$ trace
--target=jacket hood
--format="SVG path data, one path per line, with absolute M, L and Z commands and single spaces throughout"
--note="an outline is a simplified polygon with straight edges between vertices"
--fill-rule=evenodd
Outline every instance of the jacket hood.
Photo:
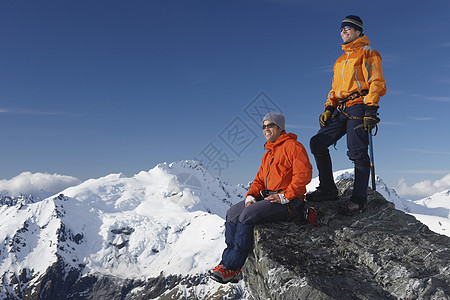
M 343 44 L 342 46 L 342 50 L 346 52 L 371 44 L 367 36 L 365 35 L 364 35 L 347 44 Z
M 296 141 L 297 139 L 297 135 L 293 133 L 284 133 L 274 142 L 269 142 L 267 141 L 264 146 L 268 150 L 272 150 L 276 147 L 282 144 L 287 140 L 292 139 Z

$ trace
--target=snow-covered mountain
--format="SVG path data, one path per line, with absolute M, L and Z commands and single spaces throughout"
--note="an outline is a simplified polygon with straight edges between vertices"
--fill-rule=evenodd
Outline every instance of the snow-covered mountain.
M 246 190 L 241 186 L 231 186 L 216 179 L 196 162 L 186 161 L 169 164 L 161 164 L 147 172 L 142 172 L 129 178 L 119 174 L 113 174 L 97 179 L 92 179 L 62 191 L 60 195 L 47 198 L 40 201 L 32 197 L 18 200 L 4 196 L 0 208 L 0 273 L 3 278 L 0 297 L 15 292 L 4 290 L 18 281 L 24 285 L 33 285 L 59 257 L 63 259 L 67 270 L 83 268 L 83 275 L 91 274 L 108 275 L 120 278 L 142 278 L 156 277 L 161 274 L 193 274 L 204 273 L 219 261 L 224 243 L 223 226 L 226 211 L 235 202 L 244 197 Z
M 113 174 L 97 179 L 91 179 L 71 187 L 43 200 L 33 196 L 7 197 L 4 190 L 0 202 L 0 273 L 2 280 L 0 299 L 19 297 L 20 291 L 37 283 L 50 266 L 59 260 L 63 262 L 67 277 L 72 270 L 81 270 L 80 276 L 92 275 L 144 280 L 162 275 L 179 274 L 188 275 L 203 274 L 219 261 L 224 245 L 224 220 L 227 209 L 233 204 L 243 199 L 247 187 L 229 185 L 214 177 L 196 161 L 183 161 L 169 164 L 163 163 L 146 172 L 127 177 L 121 174 Z M 436 232 L 450 236 L 450 191 L 440 193 L 419 201 L 403 200 L 378 177 L 377 190 L 398 209 L 414 215 Z M 336 180 L 350 178 L 354 175 L 352 169 L 334 173 Z M 214 282 L 206 282 L 211 290 L 217 290 L 221 287 Z M 316 177 L 307 188 L 312 191 L 319 183 Z
M 413 204 L 410 205 L 410 214 L 414 215 L 417 219 L 428 226 L 432 231 L 445 235 L 450 236 L 450 190 L 439 192 L 433 195 L 423 199 L 412 202 Z

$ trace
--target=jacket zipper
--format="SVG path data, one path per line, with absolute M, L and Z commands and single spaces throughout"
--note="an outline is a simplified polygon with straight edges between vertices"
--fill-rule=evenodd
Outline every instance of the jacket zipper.
M 342 97 L 340 96 L 342 89 L 343 89 L 345 84 L 344 71 L 345 67 L 347 63 L 350 52 L 349 51 L 345 53 L 347 53 L 347 56 L 342 68 L 341 72 L 342 82 L 342 86 L 340 92 L 339 90 L 339 94 L 338 97 Z
M 274 158 L 272 158 L 269 164 L 269 168 L 268 172 L 266 176 L 266 183 L 265 185 L 266 189 L 268 188 L 267 185 L 268 181 L 268 177 L 270 173 L 271 165 L 273 162 Z

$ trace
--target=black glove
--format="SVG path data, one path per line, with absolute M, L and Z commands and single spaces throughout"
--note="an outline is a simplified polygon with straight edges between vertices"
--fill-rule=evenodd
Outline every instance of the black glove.
M 379 107 L 377 106 L 373 106 L 365 105 L 364 127 L 366 131 L 367 131 L 371 132 L 373 128 L 377 125 L 378 122 L 380 122 L 380 118 L 377 117 L 378 114 L 377 111 Z
M 333 111 L 334 113 L 335 108 L 333 106 L 329 105 L 328 105 L 325 110 L 320 116 L 319 119 L 321 128 L 325 126 L 327 121 L 331 118 Z

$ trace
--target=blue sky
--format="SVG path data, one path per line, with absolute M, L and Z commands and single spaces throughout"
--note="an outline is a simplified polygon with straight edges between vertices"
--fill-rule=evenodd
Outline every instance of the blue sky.
M 450 173 L 450 147 L 448 114 L 450 110 L 450 2 L 445 0 L 421 1 L 413 4 L 409 1 L 315 1 L 275 0 L 269 1 L 235 0 L 197 1 L 70 1 L 0 1 L 0 83 L 1 157 L 0 178 L 9 179 L 24 171 L 55 173 L 74 176 L 82 180 L 120 172 L 130 176 L 142 170 L 147 170 L 159 163 L 190 159 L 209 159 L 211 172 L 232 183 L 246 183 L 254 178 L 264 151 L 262 133 L 248 112 L 263 102 L 274 104 L 287 116 L 287 131 L 295 132 L 309 152 L 309 140 L 319 129 L 318 118 L 331 85 L 332 65 L 341 54 L 339 24 L 347 14 L 359 14 L 364 22 L 364 32 L 381 55 L 388 92 L 381 100 L 379 133 L 374 139 L 376 171 L 392 188 L 402 183 L 404 188 L 425 180 L 436 181 Z M 346 142 L 343 138 L 331 152 L 335 170 L 353 168 L 346 155 Z M 230 144 L 229 129 L 248 128 L 248 134 L 235 144 Z M 220 160 L 212 161 L 213 149 Z

